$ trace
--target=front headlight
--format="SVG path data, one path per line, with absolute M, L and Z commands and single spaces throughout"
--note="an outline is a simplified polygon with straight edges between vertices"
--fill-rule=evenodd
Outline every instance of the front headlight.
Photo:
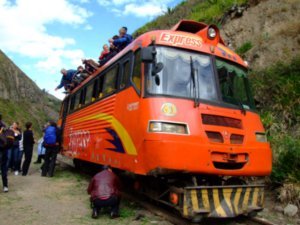
M 154 132 L 163 133 L 167 133 L 184 134 L 188 134 L 188 132 L 187 125 L 185 124 L 172 123 L 168 122 L 163 122 L 151 121 L 149 124 L 149 132 L 151 132 L 156 133 Z
M 259 142 L 267 142 L 267 138 L 265 133 L 257 133 L 255 134 L 256 136 L 256 141 Z

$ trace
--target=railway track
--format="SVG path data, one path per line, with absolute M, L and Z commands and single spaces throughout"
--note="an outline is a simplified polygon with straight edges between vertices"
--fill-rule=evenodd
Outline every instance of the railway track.
M 236 224 L 251 225 L 280 225 L 269 221 L 263 218 L 255 217 L 242 216 L 236 219 L 210 219 L 206 219 L 199 223 L 194 223 L 188 220 L 183 218 L 171 211 L 170 211 L 163 207 L 150 201 L 141 198 L 128 192 L 123 192 L 122 195 L 125 199 L 131 200 L 152 213 L 171 223 L 175 225 L 193 225 L 197 224 L 202 225 L 213 225 L 224 224 L 225 220 L 226 220 L 226 224 L 233 225 L 236 220 Z M 66 159 L 62 157 L 57 157 L 57 161 L 69 167 L 75 168 L 74 167 L 71 162 Z M 82 173 L 87 174 L 87 172 Z
M 175 213 L 171 212 L 160 206 L 146 201 L 139 198 L 129 193 L 123 193 L 123 194 L 125 198 L 135 202 L 147 210 L 156 215 L 166 220 L 175 225 L 197 225 L 195 224 L 204 225 L 213 225 L 224 224 L 224 220 L 226 220 L 227 224 L 231 221 L 230 225 L 234 225 L 234 222 L 238 222 L 235 224 L 256 225 L 279 225 L 274 223 L 273 223 L 263 218 L 255 217 L 242 216 L 235 220 L 236 219 L 211 219 L 203 220 L 202 222 L 198 223 L 194 223 L 175 214 Z

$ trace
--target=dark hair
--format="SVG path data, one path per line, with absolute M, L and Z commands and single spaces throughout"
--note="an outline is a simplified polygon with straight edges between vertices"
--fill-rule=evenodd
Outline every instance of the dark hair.
M 26 122 L 25 126 L 27 130 L 31 128 L 32 126 L 32 122 Z
M 111 38 L 114 40 L 119 39 L 119 36 L 117 35 L 115 35 Z
M 122 28 L 127 32 L 127 27 L 123 26 Z
M 49 121 L 50 126 L 58 127 L 57 126 L 57 124 L 53 121 Z
M 105 170 L 112 169 L 110 165 L 103 165 L 102 168 L 102 170 Z
M 84 69 L 83 66 L 82 67 L 81 65 L 77 67 L 77 70 L 81 69 L 80 68 Z

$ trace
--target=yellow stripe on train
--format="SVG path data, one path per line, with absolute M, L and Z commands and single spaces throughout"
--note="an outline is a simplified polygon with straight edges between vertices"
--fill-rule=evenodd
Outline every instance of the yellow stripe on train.
M 116 131 L 120 138 L 124 146 L 126 153 L 130 155 L 137 155 L 137 151 L 135 146 L 130 136 L 127 131 L 124 127 L 114 116 L 104 113 L 98 113 L 100 114 L 86 116 L 84 117 L 73 120 L 72 122 L 77 123 L 86 121 L 91 120 L 98 120 L 105 121 L 111 124 L 112 128 Z

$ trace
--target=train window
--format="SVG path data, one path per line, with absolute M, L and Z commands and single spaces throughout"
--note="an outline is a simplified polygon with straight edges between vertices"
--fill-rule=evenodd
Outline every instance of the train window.
M 105 96 L 106 96 L 116 91 L 116 85 L 118 69 L 118 66 L 115 66 L 106 73 L 104 77 L 103 94 Z
M 134 55 L 134 66 L 133 70 L 132 81 L 136 88 L 140 91 L 141 89 L 141 67 L 142 63 L 141 58 L 141 51 L 139 50 L 137 50 Z
M 73 111 L 74 110 L 75 102 L 75 95 L 73 95 L 71 99 L 71 101 L 69 111 Z
M 94 83 L 90 83 L 86 88 L 86 93 L 85 95 L 84 104 L 88 104 L 92 102 L 93 94 Z
M 120 84 L 119 88 L 121 89 L 125 88 L 128 83 L 128 82 L 130 75 L 130 62 L 129 60 L 125 62 L 124 61 L 122 73 L 121 75 Z
M 246 70 L 238 66 L 226 61 L 217 59 L 216 62 L 219 80 L 219 84 L 221 91 L 223 101 L 232 104 L 237 105 L 246 109 L 252 108 L 255 109 L 254 105 L 253 100 L 248 81 L 247 74 Z
M 99 79 L 96 79 L 93 83 L 93 88 L 92 97 L 92 101 L 93 103 L 96 99 L 98 95 L 98 85 Z
M 75 98 L 74 109 L 78 109 L 81 105 L 81 103 L 80 99 L 82 91 L 81 92 L 77 92 L 75 95 Z
M 99 77 L 98 86 L 98 97 L 101 98 L 103 97 L 103 85 L 104 77 L 102 74 L 100 78 Z

